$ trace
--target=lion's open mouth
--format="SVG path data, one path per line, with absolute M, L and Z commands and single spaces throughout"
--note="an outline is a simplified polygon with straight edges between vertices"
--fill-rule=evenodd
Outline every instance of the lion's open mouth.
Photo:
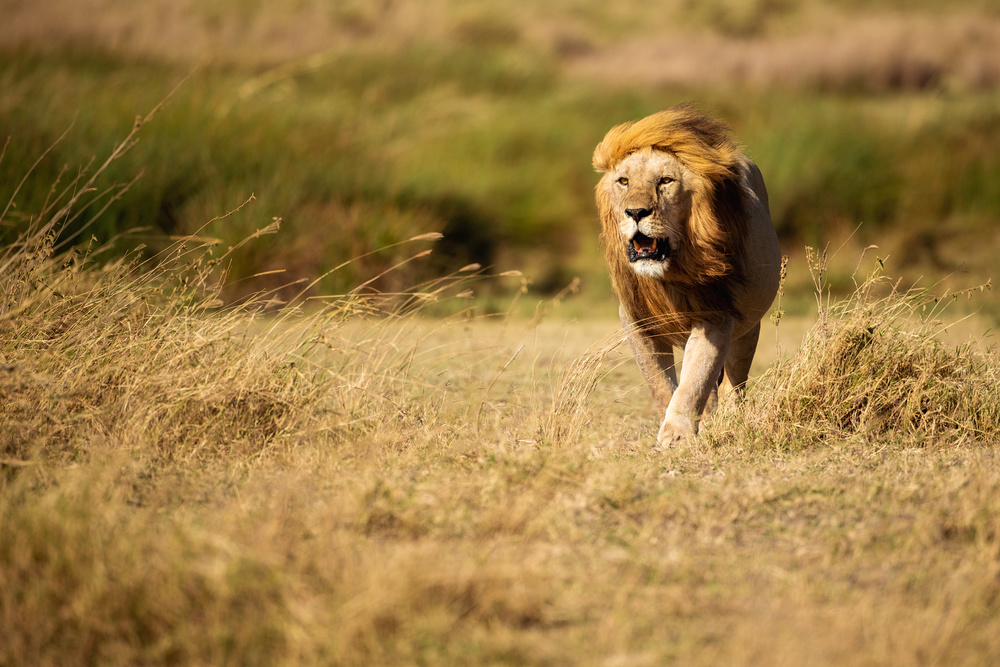
M 645 235 L 640 232 L 636 232 L 628 245 L 628 255 L 629 261 L 633 263 L 640 260 L 644 260 L 663 261 L 669 257 L 670 253 L 670 243 L 668 238 L 652 238 Z

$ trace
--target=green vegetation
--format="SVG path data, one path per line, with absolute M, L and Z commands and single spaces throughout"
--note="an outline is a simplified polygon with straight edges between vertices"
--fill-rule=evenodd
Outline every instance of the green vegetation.
M 979 279 L 991 265 L 978 238 L 992 228 L 1000 209 L 1000 99 L 988 68 L 974 78 L 945 70 L 928 51 L 925 77 L 910 56 L 875 53 L 863 68 L 823 66 L 796 83 L 759 87 L 743 81 L 636 85 L 573 74 L 576 61 L 609 58 L 620 48 L 598 46 L 620 37 L 616 25 L 635 16 L 627 4 L 620 14 L 580 2 L 573 11 L 577 50 L 566 44 L 567 35 L 539 42 L 529 32 L 553 17 L 535 6 L 519 17 L 449 6 L 446 32 L 437 39 L 402 38 L 417 27 L 386 21 L 385 36 L 402 35 L 391 47 L 365 32 L 362 14 L 328 16 L 331 31 L 359 31 L 357 48 L 331 48 L 276 63 L 232 55 L 198 66 L 152 49 L 142 58 L 103 42 L 101 32 L 60 45 L 30 43 L 0 52 L 0 129 L 10 140 L 0 168 L 0 201 L 8 201 L 18 180 L 67 127 L 70 135 L 46 155 L 15 199 L 18 215 L 7 216 L 5 238 L 38 209 L 62 169 L 72 174 L 109 147 L 180 82 L 179 88 L 137 145 L 108 175 L 119 183 L 141 178 L 88 229 L 102 242 L 122 232 L 142 227 L 144 242 L 160 251 L 164 236 L 196 233 L 232 244 L 280 217 L 285 231 L 274 243 L 241 256 L 231 268 L 234 278 L 269 272 L 267 277 L 241 283 L 234 296 L 317 276 L 341 262 L 422 232 L 444 232 L 432 261 L 419 262 L 378 287 L 389 290 L 475 262 L 526 272 L 542 293 L 554 293 L 578 274 L 602 298 L 608 293 L 594 259 L 596 230 L 590 153 L 609 126 L 690 99 L 730 122 L 766 175 L 771 192 L 773 217 L 789 251 L 845 237 L 861 224 L 858 241 L 902 251 L 901 264 L 915 275 L 948 273 L 961 266 Z M 781 38 L 792 24 L 808 28 L 811 14 L 788 3 L 717 2 L 703 17 L 684 14 L 707 30 L 728 34 L 714 14 L 774 12 L 785 22 L 760 29 Z M 319 291 L 339 292 L 403 259 L 395 253 L 378 253 L 321 281 Z M 940 37 L 960 51 L 974 27 L 963 23 Z M 206 221 L 245 202 L 252 194 L 255 202 L 239 215 L 206 225 Z M 218 3 L 216 21 L 228 22 L 226 3 Z M 640 51 L 634 57 L 655 64 L 657 55 Z M 785 63 L 767 61 L 778 73 L 790 69 Z

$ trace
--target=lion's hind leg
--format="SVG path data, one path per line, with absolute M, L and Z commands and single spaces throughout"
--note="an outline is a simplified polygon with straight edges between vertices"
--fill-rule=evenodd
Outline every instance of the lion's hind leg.
M 706 421 L 708 417 L 716 411 L 719 405 L 719 394 L 725 375 L 724 369 L 720 371 L 716 386 L 712 389 L 705 406 L 703 416 L 703 421 Z
M 743 394 L 757 346 L 760 332 L 760 322 L 739 338 L 732 341 L 724 366 L 724 370 L 719 388 L 719 395 L 721 399 L 738 401 L 742 398 Z

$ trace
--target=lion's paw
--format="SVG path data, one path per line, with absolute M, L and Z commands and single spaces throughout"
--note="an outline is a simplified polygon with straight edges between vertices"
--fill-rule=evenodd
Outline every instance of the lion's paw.
M 679 444 L 686 440 L 695 436 L 695 430 L 690 420 L 683 417 L 678 418 L 675 414 L 673 420 L 668 414 L 662 422 L 657 436 L 655 450 L 664 450 L 670 448 Z

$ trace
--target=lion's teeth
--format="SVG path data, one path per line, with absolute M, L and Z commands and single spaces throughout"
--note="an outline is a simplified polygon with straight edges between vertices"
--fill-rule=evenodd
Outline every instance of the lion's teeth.
M 643 238 L 633 238 L 631 241 L 636 252 L 640 254 L 654 254 L 658 252 L 658 240 L 655 238 L 645 237 Z

